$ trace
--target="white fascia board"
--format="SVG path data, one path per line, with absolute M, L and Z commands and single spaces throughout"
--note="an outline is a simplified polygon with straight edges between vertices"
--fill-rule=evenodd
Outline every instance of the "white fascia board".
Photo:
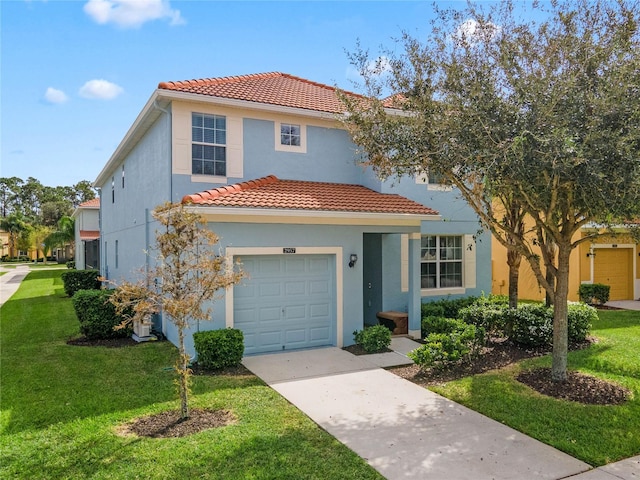
M 158 90 L 155 90 L 119 144 L 116 149 L 94 181 L 92 186 L 98 188 L 105 182 L 116 168 L 142 137 L 158 116 L 162 113 L 157 107 L 159 99 Z M 163 102 L 162 108 L 164 108 L 169 104 Z
M 256 208 L 213 207 L 205 206 L 187 206 L 189 210 L 202 216 L 209 221 L 232 223 L 269 223 L 302 224 L 349 225 L 372 225 L 421 227 L 421 221 L 441 221 L 441 215 L 398 214 L 357 212 L 295 210 Z
M 212 104 L 235 108 L 258 110 L 291 115 L 334 120 L 337 118 L 337 114 L 300 108 L 282 106 L 270 104 L 212 96 L 161 89 L 156 91 L 160 97 L 170 100 L 176 100 L 190 102 Z

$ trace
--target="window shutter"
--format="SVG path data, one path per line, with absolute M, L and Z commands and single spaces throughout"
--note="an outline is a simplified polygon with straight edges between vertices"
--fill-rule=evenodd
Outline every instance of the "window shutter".
M 473 235 L 464 235 L 463 239 L 464 243 L 463 245 L 464 251 L 464 288 L 476 288 L 476 243 Z
M 243 178 L 243 156 L 242 141 L 243 133 L 242 118 L 236 117 L 227 117 L 226 169 L 226 176 L 234 178 Z

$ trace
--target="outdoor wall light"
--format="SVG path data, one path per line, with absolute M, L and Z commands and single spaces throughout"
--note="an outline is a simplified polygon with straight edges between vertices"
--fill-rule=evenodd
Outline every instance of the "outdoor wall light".
M 358 258 L 356 254 L 351 254 L 350 256 L 349 267 L 352 268 L 354 267 L 356 263 Z

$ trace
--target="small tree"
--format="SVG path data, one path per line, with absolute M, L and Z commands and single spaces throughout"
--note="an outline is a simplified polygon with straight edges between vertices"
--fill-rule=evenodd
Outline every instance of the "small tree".
M 186 419 L 189 415 L 188 401 L 191 371 L 189 367 L 190 359 L 185 347 L 185 336 L 187 328 L 193 323 L 210 319 L 211 308 L 204 305 L 216 298 L 220 291 L 237 283 L 243 276 L 243 272 L 215 249 L 219 239 L 215 233 L 207 229 L 204 219 L 181 204 L 168 203 L 154 209 L 153 217 L 164 227 L 156 233 L 156 241 L 153 250 L 157 251 L 156 266 L 150 269 L 146 278 L 136 283 L 122 282 L 110 300 L 115 306 L 118 314 L 125 315 L 131 309 L 124 326 L 131 322 L 149 323 L 151 315 L 161 311 L 177 328 L 179 356 L 174 367 L 177 374 L 182 418 Z

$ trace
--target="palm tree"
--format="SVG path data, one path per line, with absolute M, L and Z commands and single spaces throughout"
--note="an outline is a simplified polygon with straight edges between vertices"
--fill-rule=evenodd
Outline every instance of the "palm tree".
M 45 249 L 52 249 L 56 247 L 63 248 L 68 245 L 71 247 L 71 252 L 74 252 L 75 232 L 75 219 L 68 216 L 62 216 L 58 222 L 57 230 L 47 236 L 44 242 L 45 246 Z
M 18 213 L 13 213 L 8 216 L 1 219 L 0 222 L 0 228 L 9 233 L 9 257 L 13 257 L 17 256 L 17 244 L 19 235 L 28 228 L 28 225 L 22 214 Z

